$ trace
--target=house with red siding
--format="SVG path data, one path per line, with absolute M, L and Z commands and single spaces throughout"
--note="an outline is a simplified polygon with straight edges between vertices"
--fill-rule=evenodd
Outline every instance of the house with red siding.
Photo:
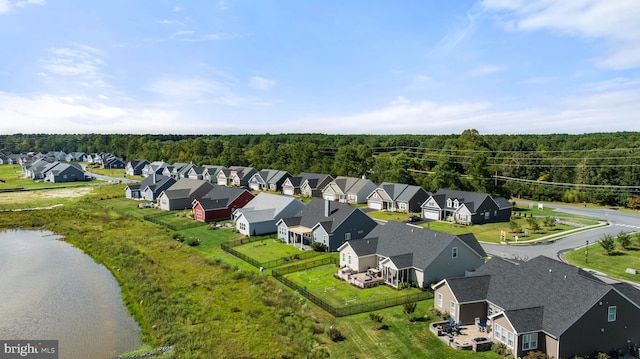
M 208 222 L 227 219 L 231 218 L 234 211 L 239 208 L 243 208 L 246 204 L 252 200 L 254 196 L 251 192 L 245 189 L 236 187 L 216 186 L 202 197 L 193 200 L 192 204 L 194 219 L 204 222 Z

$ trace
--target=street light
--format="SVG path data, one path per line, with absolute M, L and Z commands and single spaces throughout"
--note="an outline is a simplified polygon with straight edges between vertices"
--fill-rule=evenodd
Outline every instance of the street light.
M 586 239 L 585 255 L 585 263 L 588 263 L 588 251 L 589 241 L 587 240 Z

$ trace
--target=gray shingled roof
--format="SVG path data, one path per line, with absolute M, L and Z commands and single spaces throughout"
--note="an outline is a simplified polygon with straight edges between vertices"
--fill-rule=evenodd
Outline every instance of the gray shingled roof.
M 272 220 L 293 202 L 300 202 L 300 207 L 304 206 L 300 201 L 292 197 L 286 196 L 263 192 L 260 192 L 242 208 L 238 209 L 238 210 L 249 222 L 254 223 Z
M 341 224 L 355 211 L 359 211 L 360 209 L 344 203 L 322 200 L 324 199 L 315 198 L 302 209 L 294 218 L 299 218 L 297 222 L 290 221 L 292 218 L 284 219 L 285 223 L 289 226 L 294 225 L 301 225 L 310 228 L 314 227 L 317 224 L 322 224 L 329 234 L 330 233 Z M 329 217 L 325 216 L 325 206 L 330 205 L 330 212 Z
M 409 225 L 393 221 L 389 221 L 384 225 L 378 225 L 363 239 L 357 240 L 353 240 L 349 242 L 352 246 L 361 241 L 365 241 L 369 239 L 377 238 L 377 244 L 376 253 L 386 257 L 395 257 L 413 253 L 412 261 L 410 264 L 399 268 L 414 267 L 421 269 L 427 268 L 452 241 L 459 240 L 458 236 Z M 485 256 L 484 251 L 478 255 Z
M 350 177 L 341 176 L 337 176 L 333 181 L 344 194 L 351 193 L 357 193 L 371 181 L 369 179 Z
M 418 186 L 404 184 L 384 182 L 378 187 L 382 189 L 389 195 L 390 199 L 394 201 L 409 202 L 418 192 L 423 191 L 428 194 L 422 187 Z
M 575 267 L 547 257 L 539 256 L 526 262 L 518 263 L 509 262 L 498 257 L 493 258 L 473 273 L 471 277 L 447 280 L 448 283 L 455 283 L 452 289 L 457 297 L 466 297 L 464 285 L 482 288 L 486 285 L 486 277 L 490 276 L 486 299 L 504 309 L 516 331 L 521 332 L 543 330 L 557 337 L 572 325 L 605 294 L 615 288 L 622 288 L 621 292 L 628 291 L 627 297 L 633 300 L 640 300 L 640 293 L 631 287 L 607 284 L 587 272 Z M 531 320 L 537 316 L 539 321 Z

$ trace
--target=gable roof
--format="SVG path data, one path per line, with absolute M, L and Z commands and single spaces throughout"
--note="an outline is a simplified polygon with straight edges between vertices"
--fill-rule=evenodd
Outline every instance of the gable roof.
M 245 192 L 250 193 L 245 189 L 235 187 L 219 186 L 215 186 L 201 198 L 195 200 L 202 206 L 204 210 L 211 210 L 216 209 L 227 208 L 239 197 Z
M 363 239 L 349 241 L 350 246 L 354 246 L 364 253 L 373 249 L 369 247 L 376 244 L 375 253 L 390 258 L 398 268 L 415 267 L 419 269 L 426 269 L 452 242 L 459 241 L 465 242 L 458 236 L 423 228 L 392 221 L 390 221 L 385 224 L 377 226 Z M 479 252 L 475 249 L 479 246 L 470 246 L 479 256 L 486 257 L 484 250 Z M 471 241 L 471 238 L 476 238 L 470 233 L 467 237 L 467 241 Z M 369 241 L 369 244 L 358 243 L 362 241 Z M 374 239 L 377 241 L 370 241 Z
M 166 197 L 170 199 L 179 198 L 183 198 L 190 197 L 192 193 L 193 193 L 204 187 L 208 187 L 213 188 L 212 184 L 206 181 L 186 178 L 182 178 L 177 181 L 170 187 L 164 191 Z
M 268 169 L 264 169 L 258 172 L 260 176 L 267 184 L 276 183 L 282 179 L 283 177 L 290 176 L 289 172 L 280 170 Z
M 347 177 L 343 176 L 337 176 L 332 182 L 345 194 L 352 193 L 356 193 L 368 185 L 373 183 L 371 180 L 364 178 Z
M 427 193 L 429 196 L 429 192 L 425 191 L 422 187 L 418 186 L 396 183 L 384 182 L 375 190 L 383 190 L 388 196 L 391 201 L 409 202 L 417 193 L 422 192 Z
M 309 203 L 293 217 L 289 218 L 284 218 L 283 220 L 287 226 L 295 226 L 300 225 L 308 228 L 312 228 L 319 224 L 323 226 L 328 233 L 331 233 L 338 227 L 355 211 L 361 211 L 358 208 L 344 203 L 329 201 L 323 199 L 315 198 Z M 329 206 L 329 215 L 325 216 L 326 205 Z
M 531 331 L 542 330 L 554 336 L 558 337 L 605 295 L 612 290 L 616 290 L 631 300 L 636 306 L 640 306 L 640 291 L 628 285 L 608 284 L 586 271 L 562 262 L 543 256 L 538 256 L 526 262 L 514 263 L 495 256 L 468 277 L 451 279 L 446 280 L 456 297 L 461 302 L 480 299 L 482 293 L 486 290 L 485 299 L 502 308 L 516 331 L 520 333 Z

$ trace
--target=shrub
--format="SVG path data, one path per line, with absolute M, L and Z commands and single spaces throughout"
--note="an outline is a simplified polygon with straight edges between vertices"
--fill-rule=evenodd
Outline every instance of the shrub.
M 617 237 L 618 241 L 622 247 L 623 249 L 628 250 L 630 249 L 632 240 L 630 234 L 624 231 L 620 231 Z
M 338 329 L 333 326 L 330 326 L 329 331 L 328 329 L 327 334 L 329 337 L 333 342 L 337 342 L 341 341 L 345 339 L 342 333 Z
M 612 255 L 615 249 L 615 240 L 613 236 L 609 234 L 603 234 L 605 235 L 601 236 L 599 241 L 598 242 L 603 248 L 606 251 L 607 255 Z
M 375 326 L 375 329 L 381 329 L 382 327 L 383 316 L 380 315 L 372 312 L 373 313 L 369 313 L 369 315 L 370 319 L 374 322 Z
M 403 304 L 403 312 L 408 316 L 409 320 L 412 320 L 412 315 L 415 311 L 417 306 L 417 302 L 408 302 Z
M 527 354 L 522 358 L 525 359 L 548 359 L 548 358 L 547 354 L 543 353 L 542 351 L 534 350 L 532 351 L 527 352 Z
M 192 246 L 192 247 L 197 246 L 200 244 L 201 244 L 201 240 L 198 238 L 189 238 L 183 242 L 187 244 L 187 245 Z
M 311 246 L 314 251 L 321 252 L 326 252 L 328 249 L 328 247 L 324 244 L 317 242 L 313 242 L 311 245 Z

